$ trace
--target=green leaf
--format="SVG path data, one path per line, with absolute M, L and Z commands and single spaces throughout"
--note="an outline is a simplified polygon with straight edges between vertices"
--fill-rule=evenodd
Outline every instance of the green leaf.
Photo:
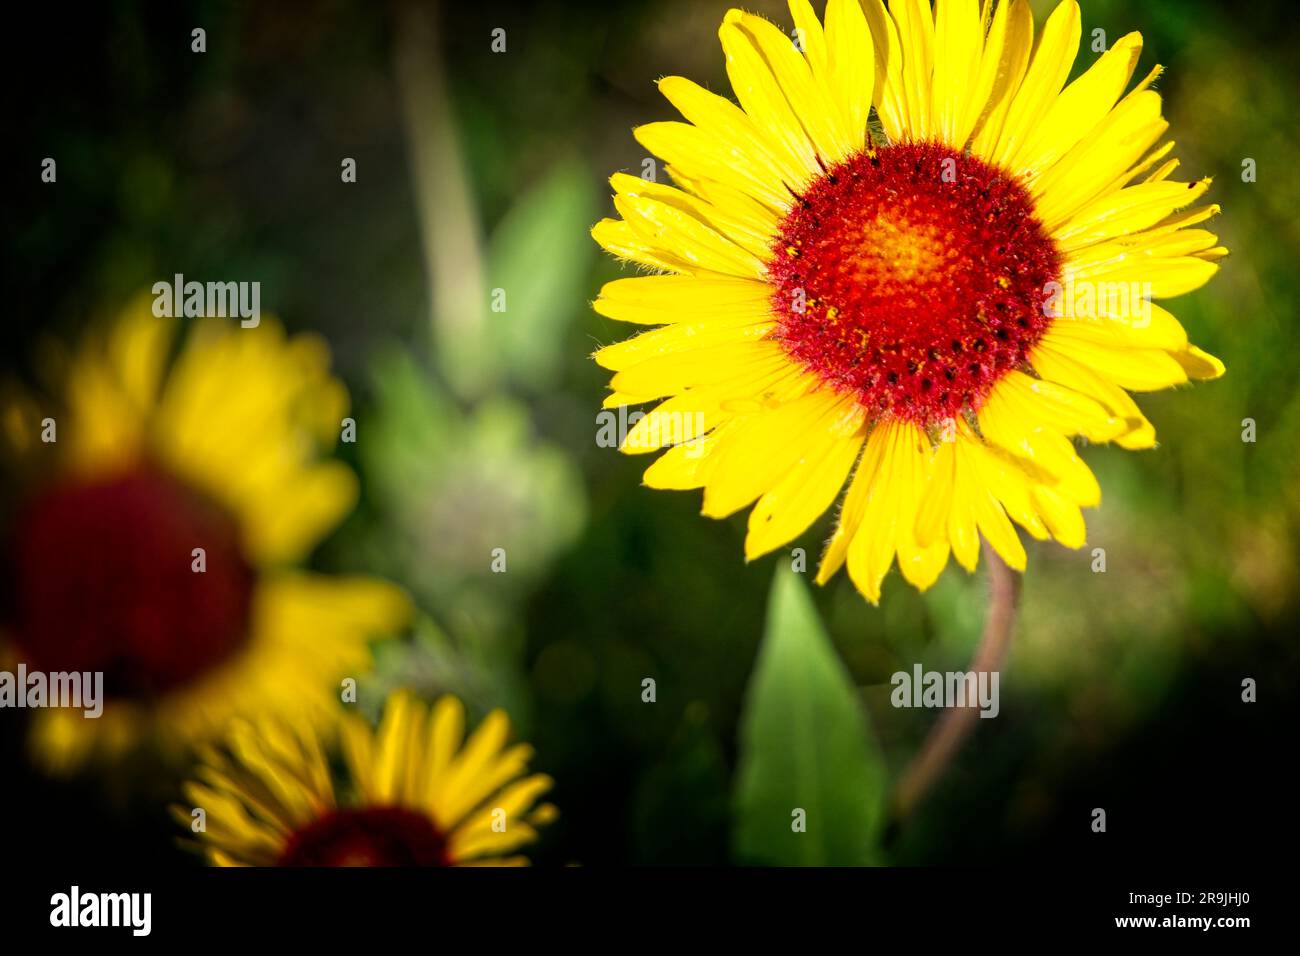
M 780 568 L 770 598 L 766 631 L 749 686 L 742 720 L 733 847 L 741 862 L 774 865 L 872 865 L 882 861 L 877 839 L 884 815 L 888 776 L 852 682 L 825 633 L 805 586 L 791 570 Z M 805 832 L 795 832 L 796 810 L 804 811 Z
M 563 333 L 586 306 L 585 284 L 596 247 L 588 233 L 597 212 L 596 188 L 590 175 L 582 164 L 570 161 L 558 165 L 514 206 L 491 236 L 488 252 L 488 270 L 492 287 L 506 290 L 505 312 L 489 314 L 493 342 L 502 352 L 510 379 L 527 387 L 543 387 L 552 382 L 567 345 Z

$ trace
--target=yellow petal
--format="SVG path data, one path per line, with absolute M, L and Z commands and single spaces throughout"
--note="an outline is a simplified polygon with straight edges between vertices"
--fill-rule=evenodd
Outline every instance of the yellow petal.
M 734 278 L 698 279 L 689 276 L 655 275 L 614 280 L 605 284 L 593 306 L 598 313 L 617 320 L 639 324 L 671 324 L 681 321 L 698 321 L 711 317 L 728 317 L 743 314 L 761 322 L 768 314 L 772 288 L 763 282 Z
M 621 195 L 615 198 L 615 206 L 625 220 L 656 255 L 662 257 L 670 255 L 685 260 L 693 271 L 704 270 L 709 272 L 746 278 L 760 278 L 766 274 L 764 263 L 695 217 L 663 202 L 645 197 Z
M 1007 166 L 1028 140 L 1062 89 L 1077 53 L 1081 30 L 1079 6 L 1075 0 L 1064 0 L 1055 9 L 1046 22 L 1024 79 L 1012 102 L 992 158 L 997 165 Z
M 1068 548 L 1080 548 L 1086 543 L 1086 528 L 1079 506 L 1048 486 L 1036 484 L 1031 491 L 1032 501 L 1055 540 Z
M 1210 180 L 1206 179 L 1194 183 L 1166 182 L 1143 183 L 1127 187 L 1106 195 L 1079 210 L 1054 236 L 1060 251 L 1067 256 L 1089 245 L 1113 237 L 1130 235 L 1147 229 L 1165 220 L 1173 211 L 1189 205 L 1201 196 L 1210 185 Z
M 745 560 L 751 561 L 795 539 L 832 505 L 843 488 L 864 441 L 860 434 L 839 438 L 827 429 L 816 437 L 809 451 L 794 465 L 784 478 L 761 497 L 750 514 L 745 545 Z
M 837 103 L 829 97 L 825 84 L 816 84 L 809 64 L 796 50 L 790 38 L 774 25 L 763 18 L 733 10 L 727 14 L 728 21 L 740 29 L 766 64 L 788 104 L 789 117 L 802 127 L 802 134 L 811 145 L 815 154 L 828 166 L 845 159 L 863 144 L 859 130 L 856 138 L 846 122 Z
M 604 218 L 591 228 L 591 236 L 603 249 L 622 260 L 633 262 L 649 268 L 691 276 L 696 271 L 692 265 L 684 259 L 663 250 L 655 250 L 626 221 Z
M 660 490 L 688 490 L 703 487 L 717 459 L 716 453 L 719 443 L 719 435 L 725 434 L 725 426 L 699 441 L 679 444 L 669 449 L 654 462 L 643 474 L 643 483 L 648 487 Z
M 1094 399 L 1056 383 L 1032 377 L 1013 369 L 996 383 L 986 403 L 1006 404 L 1013 415 L 1029 423 L 1031 428 L 1045 427 L 1066 435 L 1082 435 L 1095 444 L 1108 441 L 1127 429 L 1127 425 Z
M 1043 476 L 1048 477 L 1073 500 L 1085 505 L 1093 505 L 1100 501 L 1100 487 L 1091 471 L 1078 455 L 1072 442 L 1061 433 L 1043 425 L 1022 412 L 1010 401 L 1006 392 L 994 392 L 986 402 L 978 415 L 981 434 L 991 443 L 1032 465 Z
M 775 211 L 784 211 L 795 198 L 785 184 L 786 176 L 798 183 L 799 177 L 781 170 L 757 136 L 749 122 L 735 105 L 681 78 L 669 77 L 660 82 L 660 89 L 684 112 L 712 117 L 714 110 L 726 118 L 708 121 L 707 128 L 680 122 L 656 122 L 636 127 L 633 135 L 644 147 L 693 178 L 703 178 L 729 183 Z M 696 109 L 704 103 L 709 109 Z
M 843 117 L 852 143 L 861 146 L 867 142 L 867 125 L 874 89 L 878 89 L 877 77 L 882 65 L 858 0 L 828 0 L 826 9 L 825 34 L 828 61 L 827 74 L 828 91 Z
M 809 434 L 824 431 L 843 438 L 853 434 L 860 426 L 863 415 L 860 405 L 852 398 L 845 398 L 829 390 L 821 390 L 805 395 L 774 410 L 753 416 L 737 426 L 720 450 L 719 460 L 705 489 L 703 513 L 711 517 L 725 517 L 748 505 L 779 482 L 807 451 L 810 445 Z
M 1172 353 L 1174 359 L 1180 363 L 1189 377 L 1199 379 L 1215 379 L 1221 377 L 1225 372 L 1225 367 L 1222 361 L 1194 346 L 1190 345 L 1184 350 Z
M 976 94 L 979 82 L 971 83 L 978 74 L 983 45 L 983 27 L 978 0 L 936 0 L 934 11 L 935 56 L 932 90 L 932 113 L 936 134 L 942 142 L 962 148 L 979 113 L 965 106 Z
M 993 74 L 988 98 L 977 124 L 971 150 L 974 155 L 989 161 L 994 161 L 1010 107 L 1019 90 L 1027 69 L 1033 45 L 1033 15 L 1026 0 L 1013 0 L 1009 5 L 1004 0 L 999 6 L 998 16 L 1006 9 L 1005 38 L 996 58 L 991 41 L 981 66 L 980 85 L 990 84 L 989 71 Z
M 706 390 L 693 389 L 666 400 L 639 419 L 628 432 L 620 446 L 620 451 L 626 454 L 641 454 L 653 452 L 668 446 L 695 442 L 699 451 L 703 450 L 699 443 L 707 433 L 732 416 L 721 410 L 719 396 Z
M 779 344 L 764 340 L 754 341 L 743 340 L 728 344 L 713 346 L 660 356 L 642 362 L 615 375 L 611 382 L 612 388 L 647 399 L 674 394 L 689 387 L 713 385 L 733 379 L 764 380 L 769 376 L 794 367 Z
M 970 72 L 975 78 L 973 83 L 967 81 L 967 94 L 956 109 L 953 134 L 950 144 L 960 149 L 967 145 L 994 97 L 999 84 L 999 70 L 1008 38 L 1011 4 L 1003 0 L 999 0 L 988 27 L 987 36 L 982 37 L 982 46 L 977 47 L 978 69 Z M 981 15 L 978 27 L 981 32 L 984 28 L 984 19 Z M 1026 47 L 1025 54 L 1027 63 L 1028 51 Z M 992 5 L 985 4 L 986 10 Z
M 682 77 L 667 77 L 659 82 L 659 91 L 699 130 L 710 162 L 718 165 L 717 174 L 704 177 L 730 183 L 764 201 L 774 209 L 786 209 L 793 197 L 788 189 L 799 190 L 808 182 L 809 170 L 803 167 L 798 159 L 774 144 L 774 140 L 760 130 L 752 119 L 736 104 Z M 674 156 L 654 150 L 671 163 L 678 164 Z M 760 191 L 745 188 L 748 183 L 759 187 Z M 688 163 L 680 163 L 692 175 Z
M 1155 427 L 1147 420 L 1131 397 L 1121 388 L 1055 349 L 1041 344 L 1030 354 L 1030 361 L 1035 370 L 1045 379 L 1056 382 L 1097 400 L 1115 416 L 1126 421 L 1129 430 L 1115 437 L 1115 443 L 1129 450 L 1155 447 Z
M 418 806 L 428 808 L 432 806 L 445 781 L 445 776 L 463 741 L 465 722 L 464 706 L 458 698 L 447 694 L 439 699 L 432 708 L 427 724 L 427 740 L 425 746 L 425 761 L 417 799 Z
M 596 362 L 604 368 L 619 371 L 653 358 L 705 347 L 760 339 L 776 326 L 770 321 L 753 321 L 749 315 L 732 316 L 732 322 L 716 321 L 700 323 L 681 323 L 644 333 L 598 350 L 592 355 Z
M 740 211 L 734 203 L 725 208 L 717 206 L 701 197 L 692 195 L 670 185 L 646 181 L 640 177 L 616 172 L 609 180 L 617 195 L 622 195 L 652 199 L 673 207 L 701 222 L 760 261 L 766 262 L 770 257 L 771 236 L 776 222 L 766 217 L 754 218 L 751 206 Z
M 928 140 L 937 133 L 932 117 L 932 77 L 934 69 L 934 22 L 929 0 L 892 0 L 890 11 L 897 26 L 903 69 L 902 83 L 908 114 L 908 132 L 913 139 Z
M 789 0 L 788 5 L 799 41 L 815 81 L 823 85 L 827 85 L 829 61 L 825 36 L 822 24 L 808 0 Z
M 1030 191 L 1035 195 L 1038 216 L 1047 232 L 1053 233 L 1077 212 L 1089 203 L 1121 186 L 1124 174 L 1164 133 L 1169 124 L 1162 118 L 1160 96 L 1149 90 L 1125 99 L 1082 140 L 1060 160 L 1032 182 Z
M 946 559 L 946 549 L 938 546 L 920 547 L 915 543 L 918 491 L 924 484 L 932 453 L 928 437 L 916 426 L 906 422 L 891 421 L 877 426 L 868 439 L 863 463 L 873 467 L 869 473 L 869 488 L 861 508 L 861 517 L 847 550 L 848 573 L 858 589 L 871 603 L 879 603 L 881 583 L 901 545 L 909 553 L 909 574 L 917 581 L 928 584 L 939 571 L 935 566 L 941 552 Z
M 719 36 L 726 58 L 726 70 L 737 99 L 773 155 L 781 158 L 785 166 L 796 171 L 796 179 L 789 184 L 800 192 L 813 177 L 820 174 L 815 150 L 767 63 L 754 45 L 749 35 L 736 24 L 742 12 L 734 10 L 729 12 L 719 30 Z
M 1043 337 L 1041 344 L 1057 351 L 1092 369 L 1121 387 L 1131 391 L 1154 391 L 1187 382 L 1186 371 L 1166 352 L 1159 349 L 1132 348 L 1113 341 L 1101 340 L 1082 332 L 1082 323 L 1058 323 Z
M 1019 175 L 1032 178 L 1047 168 L 1083 138 L 1113 107 L 1131 78 L 1142 49 L 1142 39 L 1139 33 L 1130 33 L 1117 41 L 1083 74 L 1065 88 L 1029 132 L 1024 142 L 1009 160 L 1009 168 Z

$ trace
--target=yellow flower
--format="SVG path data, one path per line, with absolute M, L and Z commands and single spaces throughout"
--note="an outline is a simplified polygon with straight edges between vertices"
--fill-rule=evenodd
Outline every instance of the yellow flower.
M 203 827 L 198 838 L 210 863 L 222 866 L 380 866 L 523 865 L 528 861 L 515 851 L 537 838 L 537 828 L 555 818 L 554 806 L 536 801 L 553 783 L 543 774 L 525 775 L 534 751 L 526 743 L 506 747 L 511 725 L 502 710 L 491 712 L 463 745 L 465 714 L 459 699 L 445 696 L 430 709 L 405 690 L 390 696 L 377 732 L 356 713 L 337 713 L 347 780 L 336 794 L 321 736 L 307 724 L 238 723 L 231 732 L 224 752 L 209 748 L 195 781 L 184 788 L 192 807 L 173 807 L 174 818 L 193 829 L 197 810 L 202 810 Z
M 266 713 L 322 720 L 336 702 L 341 680 L 370 666 L 367 640 L 403 626 L 410 610 L 403 592 L 380 580 L 312 574 L 293 567 L 354 507 L 357 479 L 343 464 L 322 457 L 338 439 L 348 397 L 341 383 L 329 375 L 327 346 L 313 335 L 289 337 L 267 317 L 253 329 L 224 318 L 199 321 L 172 361 L 176 323 L 153 315 L 145 295 L 47 371 L 60 400 L 28 396 L 5 403 L 0 422 L 33 486 L 13 512 L 4 544 L 13 572 L 4 656 L 36 672 L 102 672 L 103 714 L 93 719 L 78 709 L 33 710 L 32 749 L 52 769 L 73 769 L 89 760 L 109 761 L 144 744 L 175 754 L 223 731 L 233 715 Z
M 614 373 L 607 408 L 664 399 L 626 434 L 625 453 L 668 450 L 644 472 L 647 486 L 704 490 L 703 514 L 721 518 L 753 504 L 744 548 L 749 560 L 801 535 L 849 486 L 817 577 L 822 584 L 844 564 L 858 589 L 874 603 L 896 555 L 903 577 L 920 589 L 931 585 L 952 555 L 970 571 L 976 566 L 981 533 L 1010 566 L 1023 570 L 1027 557 L 1012 520 L 1033 536 L 1077 548 L 1086 540 L 1081 508 L 1099 504 L 1100 488 L 1071 441 L 1074 436 L 1134 449 L 1154 446 L 1155 431 L 1129 394 L 1222 375 L 1222 363 L 1192 345 L 1175 317 L 1148 299 L 1178 296 L 1207 282 L 1225 251 L 1203 224 L 1219 207 L 1196 204 L 1210 182 L 1177 182 L 1153 70 L 1126 94 L 1142 45 L 1136 32 L 1121 39 L 1066 87 L 1081 35 L 1078 4 L 1067 0 L 1050 15 L 1036 42 L 1028 3 L 906 0 L 830 0 L 822 26 L 805 0 L 791 0 L 793 33 L 733 9 L 719 30 L 736 104 L 678 76 L 658 86 L 688 122 L 653 122 L 634 131 L 640 144 L 664 159 L 677 188 L 618 173 L 612 179 L 619 218 L 600 221 L 592 234 L 610 253 L 662 274 L 616 280 L 603 287 L 594 309 L 611 319 L 661 327 L 597 351 L 596 360 Z

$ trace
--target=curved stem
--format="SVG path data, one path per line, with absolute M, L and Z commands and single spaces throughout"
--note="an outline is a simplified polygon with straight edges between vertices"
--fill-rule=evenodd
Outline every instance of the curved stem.
M 978 719 L 979 701 L 969 701 L 965 706 L 946 709 L 932 728 L 920 750 L 903 772 L 895 792 L 894 807 L 896 816 L 901 819 L 913 812 L 934 784 L 939 780 L 969 735 Z M 1010 645 L 1019 590 L 1020 579 L 987 544 L 983 550 L 988 569 L 989 595 L 988 610 L 980 642 L 971 661 L 970 670 L 977 673 L 999 671 Z

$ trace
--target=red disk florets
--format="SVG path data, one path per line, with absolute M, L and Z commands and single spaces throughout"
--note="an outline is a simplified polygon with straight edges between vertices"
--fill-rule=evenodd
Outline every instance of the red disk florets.
M 979 159 L 934 143 L 905 143 L 865 151 L 831 168 L 805 191 L 779 228 L 769 272 L 778 327 L 772 335 L 795 360 L 840 391 L 856 393 L 864 407 L 927 426 L 952 418 L 964 408 L 978 409 L 995 381 L 1023 362 L 1051 322 L 1043 307 L 1060 272 L 1060 256 L 1033 213 L 1031 198 L 1021 183 Z
M 152 698 L 194 681 L 230 659 L 247 644 L 255 579 L 243 555 L 239 529 L 232 514 L 158 470 L 144 468 L 95 481 L 65 481 L 44 490 L 20 508 L 5 556 L 11 568 L 9 623 L 21 659 L 36 670 L 104 672 L 105 692 L 114 697 Z M 203 565 L 196 565 L 196 548 L 203 548 Z
M 291 867 L 437 867 L 450 865 L 445 839 L 426 815 L 393 805 L 336 810 L 292 834 L 278 862 L 280 866 Z

